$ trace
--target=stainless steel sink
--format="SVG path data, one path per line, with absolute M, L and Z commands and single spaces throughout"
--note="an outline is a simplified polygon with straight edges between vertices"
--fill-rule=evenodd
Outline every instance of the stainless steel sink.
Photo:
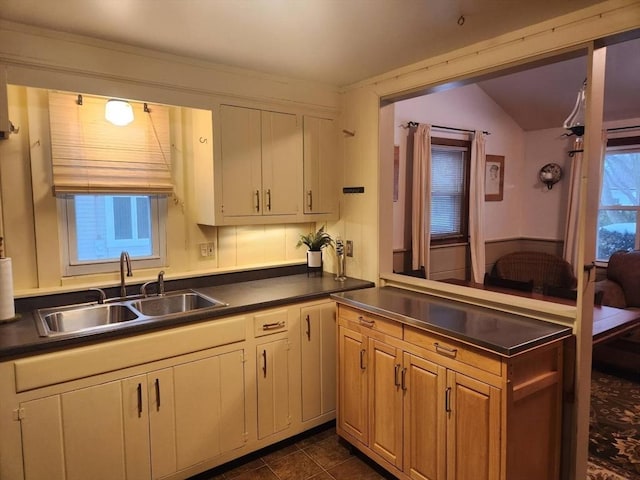
M 106 304 L 104 305 L 84 305 L 43 309 L 37 311 L 40 322 L 37 323 L 41 334 L 47 336 L 54 334 L 61 333 L 78 332 L 102 326 L 135 320 L 140 316 L 126 305 L 116 304 Z
M 191 312 L 197 310 L 226 306 L 226 303 L 202 295 L 190 290 L 170 293 L 165 295 L 142 298 L 137 297 L 114 299 L 103 304 L 81 304 L 41 309 L 35 312 L 36 323 L 38 331 L 41 336 L 56 336 L 109 328 L 117 328 L 126 324 L 157 320 L 170 315 Z
M 132 306 L 141 313 L 146 316 L 150 316 L 154 317 L 187 312 L 200 309 L 221 306 L 225 306 L 225 303 L 206 297 L 194 292 L 181 292 L 183 293 L 170 294 L 142 299 L 133 302 Z

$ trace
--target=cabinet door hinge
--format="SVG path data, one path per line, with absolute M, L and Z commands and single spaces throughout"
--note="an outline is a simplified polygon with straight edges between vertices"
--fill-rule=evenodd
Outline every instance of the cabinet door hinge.
M 14 410 L 13 411 L 13 417 L 14 421 L 20 421 L 25 418 L 25 412 L 24 408 L 18 408 Z
M 241 353 L 241 361 L 242 363 L 246 363 L 247 362 L 247 358 L 245 353 L 243 350 Z
M 289 416 L 287 418 L 287 425 L 290 425 L 292 422 L 292 418 L 293 417 Z
M 246 443 L 248 442 L 249 436 L 248 432 L 243 432 L 242 435 L 242 439 L 244 443 Z

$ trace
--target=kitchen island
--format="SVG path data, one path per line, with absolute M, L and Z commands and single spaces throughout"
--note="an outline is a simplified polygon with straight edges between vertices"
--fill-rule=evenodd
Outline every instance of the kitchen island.
M 465 304 L 393 287 L 384 287 L 331 295 L 338 304 L 338 388 L 337 431 L 339 435 L 400 479 L 443 479 L 447 478 L 483 480 L 557 480 L 560 475 L 564 342 L 572 336 L 569 327 Z

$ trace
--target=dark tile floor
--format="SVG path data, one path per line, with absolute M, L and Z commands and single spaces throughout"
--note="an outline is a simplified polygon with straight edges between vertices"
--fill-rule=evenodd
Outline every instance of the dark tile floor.
M 328 425 L 313 431 L 247 456 L 191 478 L 190 480 L 313 480 L 395 480 L 393 476 L 376 465 L 355 449 L 351 449 L 336 436 L 334 425 Z

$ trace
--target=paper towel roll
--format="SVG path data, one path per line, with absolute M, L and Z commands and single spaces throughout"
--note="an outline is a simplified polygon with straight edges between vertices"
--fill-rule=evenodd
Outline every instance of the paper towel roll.
M 0 321 L 13 319 L 15 316 L 15 311 L 13 289 L 12 262 L 10 258 L 0 258 Z

